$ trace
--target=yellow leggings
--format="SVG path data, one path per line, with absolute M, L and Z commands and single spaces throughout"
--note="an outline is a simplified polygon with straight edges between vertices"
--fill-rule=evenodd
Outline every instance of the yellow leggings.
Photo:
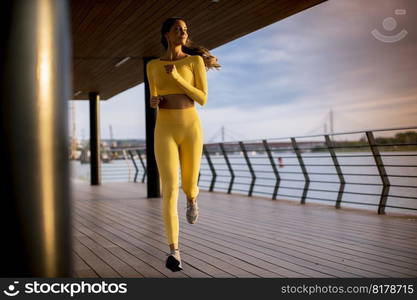
M 182 109 L 164 109 L 158 108 L 156 123 L 154 134 L 154 143 L 155 157 L 161 181 L 163 204 L 163 216 L 168 243 L 178 249 L 179 229 L 179 224 L 177 203 L 179 192 L 179 167 L 181 167 L 181 176 L 182 188 L 188 199 L 194 199 L 199 194 L 198 179 L 203 147 L 203 131 L 196 107 L 193 106 Z

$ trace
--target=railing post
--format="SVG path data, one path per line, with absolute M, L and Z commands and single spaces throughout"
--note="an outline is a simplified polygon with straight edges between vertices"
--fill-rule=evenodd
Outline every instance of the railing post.
M 147 173 L 147 169 L 144 163 L 139 149 L 135 151 L 137 152 L 137 153 L 143 169 L 144 170 L 144 174 L 143 174 L 141 182 L 144 183 L 145 177 Z
M 274 189 L 272 197 L 273 200 L 276 200 L 276 196 L 278 191 L 281 179 L 277 168 L 275 164 L 274 159 L 273 157 L 270 149 L 267 140 L 263 140 L 263 144 L 266 152 L 270 161 L 274 174 L 276 179 L 276 183 Z
M 134 159 L 134 158 L 133 154 L 131 150 L 128 150 L 128 152 L 131 158 L 134 165 L 136 172 L 135 170 L 134 181 L 135 183 L 137 180 L 138 171 L 139 171 L 136 163 Z
M 209 190 L 211 193 L 214 189 L 214 187 L 216 179 L 217 176 L 216 171 L 211 160 L 209 153 L 205 144 L 203 146 L 203 151 L 205 155 L 210 168 L 212 174 L 212 178 Z
M 221 149 L 223 155 L 227 165 L 230 173 L 231 179 L 229 183 L 229 185 L 227 193 L 230 194 L 232 190 L 232 188 L 234 181 L 235 177 L 233 169 L 231 164 L 228 158 L 227 154 L 225 150 L 224 145 L 223 143 L 219 143 L 219 145 Z
M 126 151 L 127 150 L 122 150 L 123 156 L 125 161 L 127 165 L 128 171 L 128 181 L 130 181 L 131 175 L 131 170 L 130 166 L 128 162 Z
M 335 152 L 333 143 L 329 136 L 326 133 L 325 138 L 326 144 L 329 152 L 331 156 L 333 163 L 339 178 L 340 184 L 337 201 L 336 202 L 336 208 L 340 208 L 345 185 L 345 180 Z
M 302 203 L 300 204 L 305 204 L 305 203 L 310 182 L 310 181 L 307 170 L 304 164 L 300 149 L 299 149 L 295 138 L 291 138 L 292 145 L 297 157 L 298 161 L 303 173 L 305 181 L 305 185 L 303 190 L 303 194 L 300 202 Z
M 251 196 L 253 192 L 254 184 L 255 184 L 256 176 L 251 164 L 251 163 L 247 154 L 247 152 L 242 141 L 239 141 L 239 144 L 241 149 L 243 153 L 247 164 L 252 177 L 252 179 L 250 187 L 248 192 L 248 196 Z
M 379 174 L 381 178 L 383 185 L 383 187 L 378 208 L 378 214 L 385 214 L 385 208 L 389 192 L 390 186 L 389 178 L 388 177 L 378 148 L 372 131 L 367 131 L 366 134 L 368 142 L 369 145 L 373 154 L 374 159 L 378 169 Z

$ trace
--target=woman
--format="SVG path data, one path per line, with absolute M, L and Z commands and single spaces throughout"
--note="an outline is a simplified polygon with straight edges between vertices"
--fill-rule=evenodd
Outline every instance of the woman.
M 182 188 L 187 197 L 187 209 L 186 213 L 187 221 L 192 224 L 196 222 L 198 215 L 197 197 L 199 193 L 198 180 L 203 144 L 203 133 L 201 123 L 194 102 L 198 102 L 202 107 L 207 102 L 208 88 L 206 74 L 206 68 L 220 68 L 216 57 L 212 56 L 208 50 L 192 42 L 188 37 L 188 31 L 185 21 L 181 18 L 169 18 L 162 24 L 161 33 L 161 41 L 166 53 L 160 58 L 149 61 L 147 65 L 147 73 L 151 96 L 150 106 L 157 109 L 157 117 L 154 135 L 155 156 L 161 180 L 163 203 L 163 216 L 167 238 L 170 249 L 166 263 L 166 267 L 175 272 L 182 270 L 178 241 L 179 235 L 179 224 L 177 206 L 179 187 L 178 171 L 181 166 Z

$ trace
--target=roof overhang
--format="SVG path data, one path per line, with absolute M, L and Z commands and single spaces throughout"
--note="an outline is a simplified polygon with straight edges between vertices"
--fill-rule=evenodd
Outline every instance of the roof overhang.
M 186 20 L 190 38 L 194 41 L 210 50 L 225 44 L 292 15 L 316 5 L 326 0 L 193 0 L 174 1 L 148 0 L 71 0 L 71 21 L 73 50 L 73 90 L 72 99 L 81 100 L 88 99 L 88 92 L 99 92 L 101 100 L 105 100 L 139 84 L 144 81 L 144 57 L 161 57 L 165 51 L 160 42 L 160 26 L 167 17 L 180 16 Z

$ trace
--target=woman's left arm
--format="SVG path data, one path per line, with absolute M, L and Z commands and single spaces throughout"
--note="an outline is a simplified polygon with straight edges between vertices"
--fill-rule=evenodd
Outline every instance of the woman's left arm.
M 203 59 L 200 55 L 196 55 L 194 62 L 194 68 L 193 68 L 195 79 L 196 87 L 195 87 L 183 79 L 183 77 L 176 71 L 175 64 L 171 72 L 172 76 L 176 81 L 179 85 L 189 97 L 197 102 L 203 107 L 207 101 L 208 93 L 208 88 L 206 71 L 205 66 Z

